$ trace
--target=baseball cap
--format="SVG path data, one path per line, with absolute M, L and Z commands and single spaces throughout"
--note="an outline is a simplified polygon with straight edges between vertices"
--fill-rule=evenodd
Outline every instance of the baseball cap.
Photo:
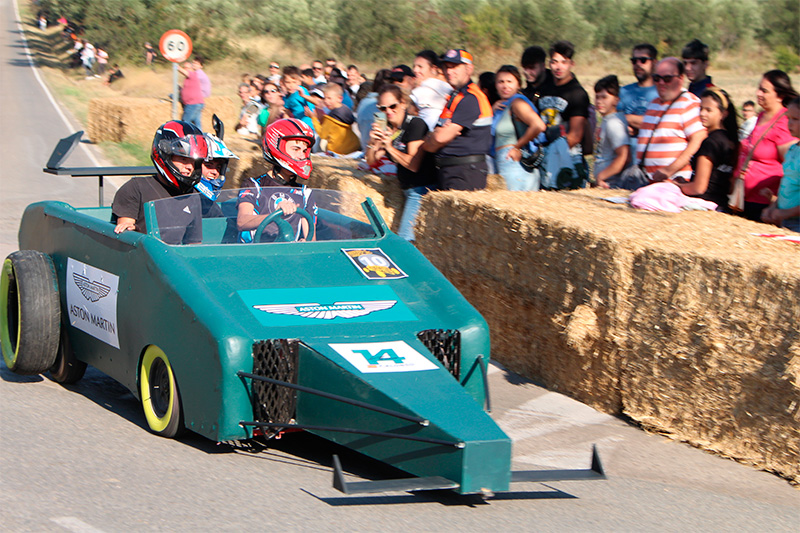
M 441 56 L 440 60 L 444 63 L 459 64 L 463 63 L 468 64 L 473 64 L 473 57 L 470 53 L 463 49 L 451 49 Z
M 395 81 L 402 82 L 406 76 L 411 77 L 415 77 L 415 74 L 411 68 L 408 65 L 402 64 L 392 68 L 391 74 L 391 78 Z

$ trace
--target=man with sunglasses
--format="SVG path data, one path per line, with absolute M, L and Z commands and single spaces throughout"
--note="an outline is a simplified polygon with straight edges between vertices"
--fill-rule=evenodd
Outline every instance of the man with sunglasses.
M 638 132 L 644 115 L 648 106 L 658 95 L 652 76 L 653 71 L 657 58 L 657 49 L 651 44 L 644 43 L 634 46 L 630 59 L 634 75 L 637 81 L 620 88 L 619 101 L 617 110 L 625 115 L 628 126 L 631 143 L 631 153 L 635 159 Z
M 684 64 L 676 58 L 668 57 L 659 62 L 652 77 L 659 95 L 649 104 L 638 133 L 637 159 L 643 163 L 645 169 L 653 182 L 679 178 L 689 180 L 691 173 L 690 160 L 708 134 L 699 119 L 700 99 L 683 88 L 685 73 Z
M 325 76 L 324 67 L 322 62 L 318 60 L 312 61 L 312 65 L 313 77 L 314 75 L 313 81 L 315 85 L 319 84 L 323 84 L 327 83 L 327 79 Z

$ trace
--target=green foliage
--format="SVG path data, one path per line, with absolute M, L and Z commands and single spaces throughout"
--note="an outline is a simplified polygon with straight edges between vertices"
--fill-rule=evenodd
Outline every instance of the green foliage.
M 104 0 L 39 0 L 39 6 L 53 18 L 64 15 L 84 28 L 87 39 L 108 47 L 114 56 L 140 57 L 143 41 L 157 42 L 163 32 L 171 28 L 183 29 L 192 37 L 195 50 L 210 59 L 222 58 L 232 52 L 227 41 L 234 36 L 271 34 L 315 57 L 338 53 L 357 60 L 408 62 L 416 52 L 426 47 L 440 52 L 453 47 L 467 47 L 476 51 L 538 44 L 546 48 L 557 39 L 572 40 L 579 52 L 596 47 L 625 52 L 642 41 L 655 44 L 662 55 L 679 54 L 684 44 L 696 37 L 711 45 L 712 53 L 749 46 L 756 40 L 780 49 L 780 61 L 792 62 L 789 53 L 800 54 L 800 1 L 792 0 L 398 0 L 389 4 L 372 0 Z
M 473 49 L 496 48 L 508 48 L 513 44 L 514 40 L 511 30 L 510 15 L 508 8 L 501 5 L 485 3 L 473 14 L 465 14 L 461 16 L 466 27 L 465 41 L 468 42 L 468 47 Z
M 785 45 L 795 51 L 795 53 L 800 53 L 800 3 L 796 0 L 759 0 L 759 10 L 763 19 L 763 23 L 758 31 L 759 36 L 766 42 L 773 46 Z
M 800 56 L 789 47 L 784 45 L 781 45 L 775 48 L 775 66 L 779 69 L 791 74 L 793 72 L 800 66 Z
M 540 45 L 547 49 L 552 42 L 565 39 L 571 41 L 579 51 L 591 48 L 594 44 L 595 24 L 590 24 L 576 8 L 576 3 L 571 0 L 509 0 L 510 25 L 514 33 L 520 37 L 524 46 L 536 44 Z

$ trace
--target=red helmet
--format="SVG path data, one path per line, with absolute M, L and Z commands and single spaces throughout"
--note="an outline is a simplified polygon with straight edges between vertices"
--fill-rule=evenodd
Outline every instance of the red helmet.
M 314 132 L 310 127 L 300 120 L 292 118 L 277 120 L 266 128 L 262 143 L 262 150 L 265 160 L 288 170 L 302 180 L 308 180 L 312 170 L 312 163 L 310 159 L 310 153 L 315 140 Z M 285 149 L 285 145 L 287 140 L 299 140 L 307 144 L 303 159 L 297 160 L 290 157 Z
M 154 137 L 151 153 L 151 158 L 163 183 L 167 186 L 175 189 L 183 193 L 188 193 L 191 189 L 200 179 L 202 175 L 202 161 L 209 156 L 209 150 L 207 142 L 201 130 L 191 123 L 180 121 L 170 121 L 159 127 Z M 185 176 L 177 169 L 172 160 L 173 155 L 185 156 L 194 160 L 194 168 L 190 176 Z

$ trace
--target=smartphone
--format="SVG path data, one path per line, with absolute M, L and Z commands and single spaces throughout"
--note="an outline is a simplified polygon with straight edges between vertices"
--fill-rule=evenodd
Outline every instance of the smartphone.
M 385 132 L 387 129 L 387 118 L 384 112 L 379 111 L 374 113 L 374 121 L 378 126 L 380 130 Z

